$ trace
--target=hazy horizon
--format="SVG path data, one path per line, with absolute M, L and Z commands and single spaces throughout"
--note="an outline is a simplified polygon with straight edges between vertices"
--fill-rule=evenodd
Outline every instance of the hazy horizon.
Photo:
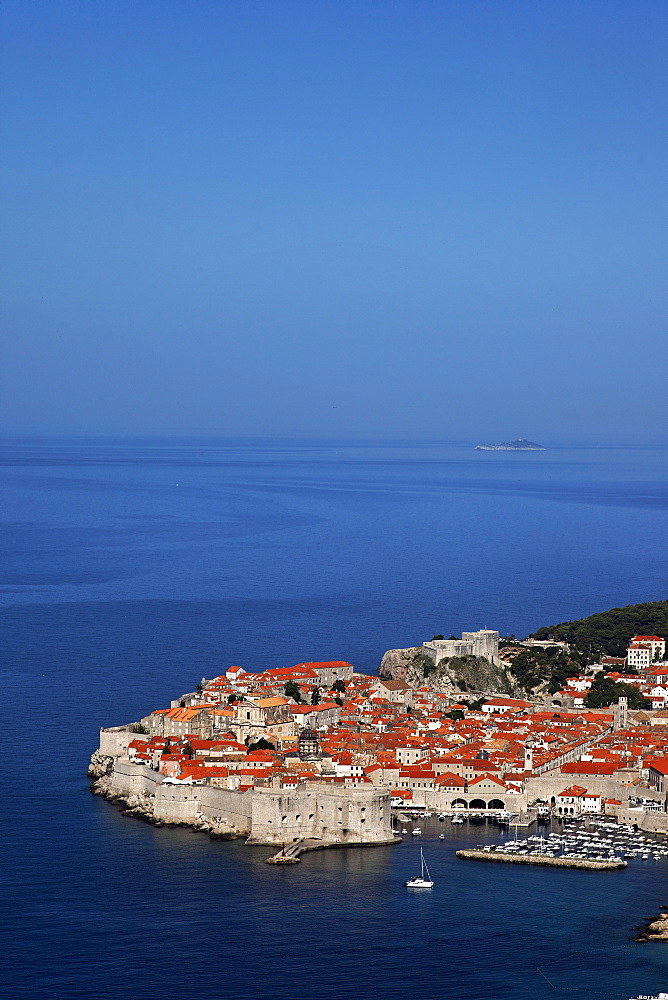
M 99 444 L 125 442 L 129 444 L 173 443 L 205 447 L 263 444 L 268 443 L 289 446 L 312 445 L 369 448 L 431 448 L 474 449 L 479 444 L 505 443 L 513 438 L 489 437 L 458 439 L 445 439 L 422 437 L 371 437 L 299 433 L 216 434 L 212 433 L 118 433 L 98 434 L 85 432 L 73 433 L 52 431 L 32 433 L 0 433 L 0 444 L 9 445 L 15 442 L 19 444 L 61 442 L 76 444 Z M 665 450 L 668 446 L 665 435 L 649 436 L 642 441 L 630 437 L 598 435 L 556 439 L 543 437 L 539 442 L 545 451 L 601 449 L 616 450 Z M 520 452 L 505 453 L 508 454 L 534 456 L 542 452 Z
M 585 0 L 510 2 L 273 0 L 234 4 L 117 0 L 112 6 L 69 0 L 44 4 L 15 0 L 0 9 L 3 43 L 0 96 L 5 214 L 0 435 L 191 436 L 485 442 L 523 437 L 543 443 L 665 441 L 668 423 L 662 375 L 666 360 L 666 134 L 668 9 L 664 3 Z

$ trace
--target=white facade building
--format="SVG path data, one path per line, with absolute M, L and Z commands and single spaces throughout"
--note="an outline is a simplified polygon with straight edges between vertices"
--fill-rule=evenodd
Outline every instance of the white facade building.
M 663 659 L 665 652 L 665 640 L 657 636 L 634 636 L 627 649 L 626 663 L 628 667 L 638 670 L 647 670 L 654 663 Z

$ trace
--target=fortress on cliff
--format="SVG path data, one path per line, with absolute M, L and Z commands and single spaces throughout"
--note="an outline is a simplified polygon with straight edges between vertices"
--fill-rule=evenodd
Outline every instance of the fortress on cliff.
M 461 639 L 434 639 L 422 643 L 424 651 L 433 658 L 436 663 L 445 658 L 471 656 L 485 658 L 497 666 L 499 662 L 499 632 L 494 630 L 482 629 L 475 632 L 462 632 Z

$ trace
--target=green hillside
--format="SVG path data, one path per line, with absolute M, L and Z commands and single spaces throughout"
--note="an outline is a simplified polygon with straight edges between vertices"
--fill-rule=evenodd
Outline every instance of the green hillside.
M 551 639 L 567 641 L 573 648 L 588 658 L 591 649 L 591 656 L 606 655 L 621 656 L 625 655 L 628 639 L 637 634 L 668 636 L 668 600 L 659 601 L 626 606 L 595 614 L 583 619 L 561 623 L 553 626 L 539 628 L 531 637 L 543 640 Z

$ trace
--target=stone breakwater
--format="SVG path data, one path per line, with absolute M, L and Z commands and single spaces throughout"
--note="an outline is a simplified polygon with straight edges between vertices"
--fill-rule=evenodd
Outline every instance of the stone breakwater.
M 620 859 L 599 861 L 582 859 L 574 859 L 534 855 L 511 855 L 499 852 L 479 850 L 460 850 L 455 853 L 457 857 L 462 859 L 502 863 L 584 869 L 585 870 L 612 870 L 626 868 L 628 863 Z

